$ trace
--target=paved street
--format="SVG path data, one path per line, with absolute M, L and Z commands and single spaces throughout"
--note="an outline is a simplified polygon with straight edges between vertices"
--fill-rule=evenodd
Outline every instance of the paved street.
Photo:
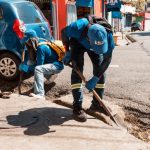
M 81 123 L 73 120 L 72 115 L 72 110 L 62 106 L 56 104 L 49 101 L 38 101 L 33 98 L 26 96 L 21 96 L 13 94 L 10 99 L 0 99 L 0 135 L 0 149 L 3 150 L 58 150 L 84 150 L 82 149 L 91 150 L 149 150 L 149 145 L 141 141 L 128 133 L 124 130 L 116 126 L 111 127 L 99 120 L 89 115 L 87 122 Z M 62 97 L 61 100 L 65 99 L 69 101 L 70 97 Z M 90 96 L 85 98 L 89 101 Z
M 149 96 L 150 90 L 149 86 L 150 80 L 149 78 L 150 74 L 150 66 L 149 68 L 150 61 L 146 51 L 139 45 L 140 41 L 131 44 L 127 46 L 125 40 L 119 37 L 118 46 L 115 48 L 112 62 L 107 72 L 107 77 L 106 90 L 104 100 L 111 106 L 110 104 L 116 104 L 123 108 L 126 114 L 126 121 L 131 122 L 130 126 L 131 126 L 130 130 L 126 132 L 115 127 L 111 127 L 105 124 L 101 121 L 92 116 L 89 116 L 88 122 L 83 124 L 75 121 L 70 118 L 72 111 L 66 107 L 52 103 L 51 102 L 55 97 L 71 103 L 72 99 L 71 95 L 67 95 L 64 100 L 63 95 L 70 93 L 70 76 L 71 70 L 69 67 L 65 67 L 64 71 L 58 76 L 54 83 L 50 85 L 46 85 L 47 99 L 49 101 L 42 102 L 38 102 L 28 97 L 19 97 L 16 95 L 12 95 L 11 99 L 0 99 L 1 105 L 0 112 L 1 116 L 0 127 L 0 146 L 4 148 L 1 150 L 16 150 L 19 146 L 23 149 L 43 149 L 47 149 L 47 147 L 51 147 L 53 149 L 59 149 L 63 147 L 65 149 L 98 149 L 100 148 L 105 150 L 109 149 L 120 150 L 128 149 L 135 150 L 148 150 L 150 149 L 147 144 L 130 135 L 129 132 L 141 139 L 147 141 L 149 140 L 149 113 L 150 107 Z M 92 68 L 91 63 L 88 57 L 85 55 L 85 69 L 84 73 L 87 79 L 91 78 Z M 28 80 L 26 80 L 23 89 L 25 91 L 31 87 L 33 81 L 32 77 Z M 91 97 L 87 96 L 88 91 L 85 89 L 84 103 L 88 102 L 85 107 L 90 106 Z M 18 142 L 14 145 L 12 144 L 17 137 Z M 21 147 L 24 143 L 29 142 L 25 147 Z M 40 116 L 40 121 L 35 124 L 35 123 Z M 71 147 L 77 142 L 76 147 Z M 48 115 L 52 113 L 52 116 Z
M 150 27 L 150 0 L 63 0 L 0 0 L 0 150 L 150 150 Z M 73 59 L 82 59 L 78 61 L 84 62 L 83 70 L 83 74 L 70 65 L 64 65 L 68 62 L 73 63 Z M 78 79 L 72 72 L 73 69 L 82 79 L 83 83 L 76 83 Z M 92 102 L 95 97 L 98 103 L 101 108 L 93 107 Z M 97 89 L 104 89 L 104 95 L 101 99 L 98 93 Z M 108 69 L 104 69 L 110 61 L 109 50 L 112 53 L 112 59 Z M 78 56 L 83 54 L 82 48 L 92 52 L 85 53 L 83 58 Z M 95 77 L 94 73 L 103 72 L 99 77 Z M 74 99 L 81 99 L 76 107 Z M 97 63 L 101 64 L 100 68 L 95 68 Z M 115 44 L 114 51 L 110 50 Z M 80 67 L 78 62 L 76 68 Z M 81 107 L 77 106 L 82 103 Z M 108 53 L 104 52 L 108 49 Z M 104 79 L 100 78 L 104 75 Z

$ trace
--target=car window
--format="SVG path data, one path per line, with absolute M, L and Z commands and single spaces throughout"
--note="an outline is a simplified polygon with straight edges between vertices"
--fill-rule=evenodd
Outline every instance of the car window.
M 0 10 L 0 20 L 3 19 L 3 11 L 1 7 Z
M 15 3 L 14 5 L 16 8 L 20 19 L 26 24 L 35 23 L 39 23 L 44 22 L 44 18 L 43 17 L 38 9 L 39 8 L 37 8 L 31 3 Z

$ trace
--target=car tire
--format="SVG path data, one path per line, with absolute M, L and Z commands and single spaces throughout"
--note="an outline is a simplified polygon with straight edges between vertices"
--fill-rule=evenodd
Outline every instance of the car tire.
M 12 80 L 16 79 L 19 75 L 19 68 L 18 70 L 20 62 L 19 58 L 16 58 L 18 57 L 13 54 L 8 52 L 6 53 L 2 53 L 0 56 L 0 76 L 2 79 L 9 80 L 9 81 Z

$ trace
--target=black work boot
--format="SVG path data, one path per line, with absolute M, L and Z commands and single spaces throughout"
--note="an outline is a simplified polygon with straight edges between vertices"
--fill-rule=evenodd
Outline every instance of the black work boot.
M 73 118 L 77 121 L 81 122 L 85 122 L 87 120 L 87 116 L 85 112 L 83 111 L 81 106 L 75 106 L 73 109 Z
M 98 104 L 97 105 L 91 104 L 91 105 L 88 110 L 97 112 L 102 113 L 106 115 L 108 115 L 106 111 L 103 107 Z M 109 110 L 109 109 L 108 108 L 108 110 Z

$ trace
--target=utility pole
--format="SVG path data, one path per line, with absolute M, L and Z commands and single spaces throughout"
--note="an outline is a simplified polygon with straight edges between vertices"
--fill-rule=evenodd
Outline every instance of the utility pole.
M 105 0 L 102 0 L 102 17 L 105 17 Z
M 147 0 L 145 0 L 145 13 L 147 10 Z

